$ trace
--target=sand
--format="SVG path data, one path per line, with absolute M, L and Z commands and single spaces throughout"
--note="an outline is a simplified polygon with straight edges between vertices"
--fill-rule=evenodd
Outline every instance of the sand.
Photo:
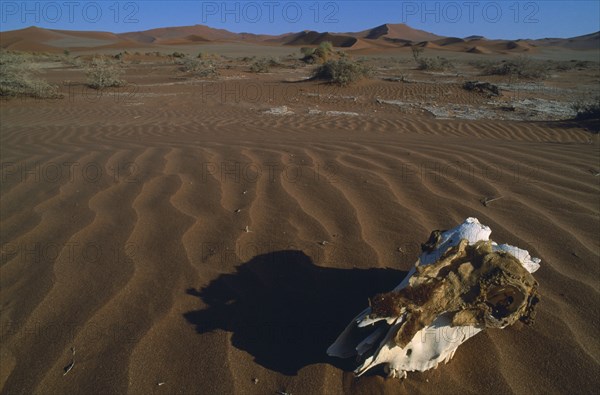
M 331 90 L 315 82 L 281 82 L 300 78 L 306 70 L 280 70 L 275 74 L 255 75 L 234 67 L 215 82 L 175 78 L 175 66 L 142 63 L 129 69 L 126 77 L 134 86 L 106 91 L 96 100 L 84 86 L 81 72 L 66 68 L 46 71 L 49 79 L 74 83 L 63 100 L 19 99 L 1 102 L 0 153 L 2 157 L 0 301 L 1 317 L 0 388 L 6 394 L 55 393 L 133 393 L 271 394 L 280 391 L 296 394 L 377 393 L 589 393 L 600 384 L 598 330 L 600 177 L 599 137 L 581 124 L 559 120 L 440 119 L 423 109 L 376 103 L 376 98 L 391 100 L 413 95 L 413 101 L 455 101 L 476 106 L 489 100 L 460 89 L 460 80 L 439 93 L 423 82 L 364 81 L 348 88 Z M 525 248 L 543 261 L 536 275 L 541 296 L 535 325 L 488 330 L 463 344 L 450 363 L 430 372 L 410 374 L 405 381 L 388 380 L 377 372 L 357 380 L 352 376 L 353 362 L 326 357 L 325 350 L 373 294 L 387 291 L 403 279 L 431 230 L 451 228 L 472 215 L 493 229 L 492 239 Z M 251 87 L 272 85 L 274 94 L 250 100 Z M 413 74 L 413 80 L 448 80 L 448 76 Z M 265 111 L 287 105 L 288 115 L 271 115 Z M 480 199 L 503 196 L 484 207 Z

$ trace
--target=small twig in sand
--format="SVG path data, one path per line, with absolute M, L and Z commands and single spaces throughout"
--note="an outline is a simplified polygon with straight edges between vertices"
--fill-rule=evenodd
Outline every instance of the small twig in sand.
M 480 200 L 480 201 L 483 205 L 487 207 L 491 202 L 498 200 L 504 197 L 500 196 L 498 197 L 492 198 L 486 197 Z
M 292 394 L 285 391 L 276 391 L 277 394 L 282 395 L 292 395 Z
M 587 170 L 594 176 L 600 176 L 600 172 L 597 171 L 592 169 Z
M 64 376 L 71 371 L 74 365 L 74 361 L 70 361 L 72 362 L 64 368 L 64 371 L 63 376 Z
M 246 226 L 244 230 L 244 232 L 248 233 L 252 232 L 249 230 L 249 226 Z
M 164 382 L 158 382 L 157 385 L 160 386 L 167 384 Z
M 64 371 L 63 376 L 64 376 L 72 370 L 74 366 L 74 362 L 75 348 L 73 347 L 71 348 L 72 354 L 72 359 L 70 363 L 65 367 L 64 366 Z
M 237 209 L 233 212 L 236 213 L 240 213 L 241 211 L 241 209 Z

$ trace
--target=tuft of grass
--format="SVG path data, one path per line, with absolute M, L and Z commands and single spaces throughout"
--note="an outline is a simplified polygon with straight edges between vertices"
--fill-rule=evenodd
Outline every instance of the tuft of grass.
M 14 97 L 53 98 L 59 98 L 63 96 L 58 93 L 58 87 L 34 76 L 40 72 L 30 57 L 24 54 L 13 53 L 2 51 L 0 54 L 0 97 Z
M 127 83 L 120 78 L 124 72 L 115 62 L 103 57 L 92 58 L 92 62 L 87 66 L 86 71 L 88 82 L 88 86 L 94 89 L 103 89 L 109 87 L 117 87 L 125 85 Z
M 335 61 L 331 60 L 316 68 L 313 74 L 313 78 L 323 80 L 343 86 L 345 86 L 360 79 L 368 77 L 372 74 L 371 68 L 366 65 L 343 58 Z

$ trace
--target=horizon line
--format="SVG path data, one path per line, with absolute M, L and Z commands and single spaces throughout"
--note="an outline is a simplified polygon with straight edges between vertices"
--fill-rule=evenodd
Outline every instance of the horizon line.
M 411 26 L 407 23 L 398 23 L 388 22 L 375 26 L 355 31 L 334 31 L 332 30 L 322 31 L 307 29 L 293 31 L 289 31 L 282 33 L 275 34 L 263 33 L 254 33 L 246 31 L 237 32 L 224 28 L 211 26 L 207 24 L 196 23 L 195 24 L 160 26 L 142 30 L 133 30 L 121 32 L 116 32 L 108 30 L 67 29 L 56 29 L 32 25 L 18 29 L 4 30 L 0 28 L 0 33 L 4 33 L 11 32 L 33 28 L 48 30 L 72 32 L 90 32 L 109 33 L 117 35 L 132 33 L 144 32 L 159 29 L 164 29 L 201 26 L 216 30 L 226 31 L 235 34 L 246 34 L 260 36 L 260 35 L 269 36 L 278 36 L 303 32 L 316 32 L 322 34 L 326 33 L 337 34 L 353 34 L 374 29 L 386 25 L 402 25 L 414 30 L 436 35 L 440 36 L 440 38 L 464 38 L 476 36 L 492 40 L 508 40 L 512 41 L 523 40 L 563 39 L 569 39 L 593 34 L 600 33 L 600 30 L 574 36 L 566 37 L 560 37 L 556 36 L 552 37 L 534 38 L 522 37 L 514 39 L 500 38 L 493 38 L 478 34 L 471 34 L 463 37 L 453 36 L 446 36 L 426 30 L 416 28 Z

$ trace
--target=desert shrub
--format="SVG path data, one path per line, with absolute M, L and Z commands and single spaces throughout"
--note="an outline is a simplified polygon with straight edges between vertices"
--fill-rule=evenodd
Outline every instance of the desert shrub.
M 476 91 L 480 93 L 497 96 L 501 94 L 500 88 L 496 85 L 487 82 L 471 81 L 466 81 L 463 85 L 463 89 L 470 91 Z
M 499 75 L 514 76 L 526 79 L 543 79 L 548 77 L 551 69 L 550 64 L 539 61 L 534 61 L 531 59 L 524 56 L 518 56 L 516 58 L 499 62 L 483 62 L 476 66 L 481 67 L 483 75 Z
M 88 86 L 95 89 L 101 89 L 109 87 L 114 87 L 123 86 L 126 82 L 120 78 L 124 71 L 117 64 L 106 58 L 101 57 L 97 58 L 94 58 L 87 68 L 86 73 L 88 81 Z
M 488 59 L 475 59 L 477 60 L 473 60 L 469 61 L 469 64 L 477 69 L 482 70 L 484 70 L 490 67 L 494 64 L 494 62 Z
M 40 72 L 30 58 L 22 54 L 11 53 L 2 51 L 0 54 L 0 97 L 13 97 L 22 96 L 38 98 L 58 98 L 62 96 L 58 93 L 58 87 L 38 78 L 34 75 Z
M 575 119 L 582 120 L 587 120 L 591 119 L 600 120 L 600 97 L 597 97 L 593 100 L 589 101 L 585 101 L 581 100 L 577 101 L 572 104 L 572 108 L 576 113 Z
M 215 65 L 212 61 L 208 60 L 203 60 L 196 58 L 186 58 L 181 59 L 178 63 L 180 66 L 180 70 L 194 75 L 200 77 L 208 77 L 217 76 L 218 72 Z
M 451 61 L 446 58 L 440 57 L 438 56 L 434 58 L 426 57 L 419 57 L 417 61 L 418 69 L 423 70 L 438 71 L 442 71 L 449 70 L 455 68 Z
M 552 69 L 558 71 L 567 71 L 571 70 L 575 68 L 575 64 L 571 62 L 565 61 L 556 61 L 548 60 L 547 63 L 549 69 Z
M 271 57 L 269 58 L 261 58 L 255 61 L 250 67 L 250 72 L 261 73 L 268 73 L 272 67 L 280 67 L 284 65 L 276 58 Z
M 411 48 L 413 57 L 415 61 L 418 65 L 420 57 L 424 51 L 424 49 L 423 47 L 413 46 Z
M 332 43 L 328 41 L 320 42 L 319 47 L 313 48 L 304 47 L 300 49 L 301 53 L 305 56 L 301 60 L 307 63 L 311 64 L 317 62 L 323 63 L 327 61 L 331 56 L 334 52 Z
M 327 60 L 328 56 L 333 52 L 333 45 L 332 43 L 328 41 L 324 41 L 319 44 L 319 45 L 315 50 L 314 55 L 324 60 Z
M 311 56 L 314 54 L 315 50 L 315 48 L 307 47 L 301 47 L 300 50 L 301 54 L 305 56 L 306 57 Z
M 186 56 L 186 54 L 181 52 L 174 52 L 170 55 L 174 58 L 185 58 Z
M 270 70 L 270 65 L 267 59 L 262 58 L 257 60 L 250 66 L 250 71 L 256 73 L 268 73 Z
M 371 70 L 368 66 L 346 59 L 340 59 L 336 61 L 331 60 L 326 62 L 314 71 L 313 78 L 324 80 L 344 86 L 350 83 L 371 75 Z

